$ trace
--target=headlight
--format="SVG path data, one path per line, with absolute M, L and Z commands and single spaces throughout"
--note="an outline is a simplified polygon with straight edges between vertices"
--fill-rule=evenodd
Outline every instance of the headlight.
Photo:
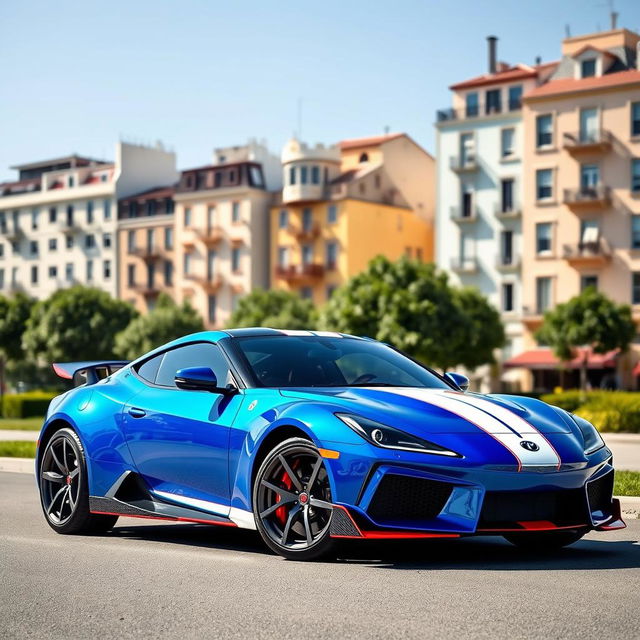
M 574 421 L 579 428 L 582 434 L 584 442 L 584 450 L 587 455 L 605 446 L 605 444 L 597 429 L 588 421 L 578 416 L 571 414 Z
M 396 449 L 461 458 L 460 454 L 433 443 L 370 419 L 348 414 L 334 414 L 359 435 L 372 444 L 376 446 L 388 449 Z

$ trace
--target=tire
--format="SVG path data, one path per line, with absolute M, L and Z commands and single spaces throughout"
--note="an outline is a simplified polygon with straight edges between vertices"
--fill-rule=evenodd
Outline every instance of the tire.
M 331 557 L 335 551 L 334 541 L 330 538 L 330 524 L 332 516 L 331 493 L 325 464 L 313 442 L 295 436 L 278 444 L 266 457 L 256 475 L 253 490 L 253 509 L 256 526 L 266 545 L 277 554 L 291 560 L 315 560 Z
M 89 534 L 105 532 L 113 527 L 119 516 L 91 514 L 89 508 L 89 497 L 86 461 L 82 445 L 76 433 L 71 428 L 61 428 L 49 439 L 40 460 L 38 482 L 42 507 L 47 523 L 59 534 Z
M 584 529 L 579 530 L 559 531 L 552 531 L 532 533 L 519 533 L 505 534 L 504 538 L 514 545 L 524 550 L 535 552 L 540 552 L 553 551 L 573 544 L 581 539 L 589 530 Z

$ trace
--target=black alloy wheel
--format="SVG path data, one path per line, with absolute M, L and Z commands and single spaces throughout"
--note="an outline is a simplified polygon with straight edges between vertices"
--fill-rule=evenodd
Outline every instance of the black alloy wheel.
M 256 525 L 265 542 L 272 550 L 288 559 L 310 560 L 328 556 L 334 547 L 329 531 L 333 509 L 329 481 L 324 461 L 317 449 L 311 442 L 302 438 L 291 438 L 277 445 L 266 457 L 257 474 L 253 492 L 253 506 Z

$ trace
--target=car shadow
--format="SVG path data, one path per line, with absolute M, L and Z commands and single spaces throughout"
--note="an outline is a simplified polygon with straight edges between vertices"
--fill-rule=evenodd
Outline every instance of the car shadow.
M 636 540 L 613 540 L 586 538 L 567 548 L 545 553 L 526 552 L 495 536 L 454 540 L 404 541 L 340 541 L 337 562 L 384 569 L 456 571 L 463 570 L 506 571 L 605 570 L 631 568 L 640 568 L 640 543 Z M 254 554 L 279 560 L 265 546 L 256 532 L 241 529 L 192 524 L 116 526 L 108 535 L 133 540 L 148 541 Z

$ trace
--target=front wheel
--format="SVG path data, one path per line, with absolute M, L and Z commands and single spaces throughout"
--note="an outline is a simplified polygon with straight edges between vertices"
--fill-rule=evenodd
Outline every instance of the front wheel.
M 107 531 L 117 522 L 118 516 L 91 514 L 89 508 L 88 481 L 83 447 L 76 433 L 68 428 L 62 428 L 54 433 L 48 442 L 41 458 L 39 472 L 39 486 L 42 509 L 48 524 L 57 532 L 63 534 L 97 533 Z
M 528 551 L 543 552 L 556 550 L 570 545 L 578 541 L 588 532 L 585 528 L 579 530 L 535 532 L 531 533 L 527 532 L 519 533 L 505 534 L 504 538 L 511 543 L 518 547 Z
M 323 459 L 314 444 L 302 438 L 291 438 L 277 445 L 268 455 L 258 470 L 253 490 L 253 510 L 257 528 L 266 544 L 276 553 L 288 559 L 303 560 L 314 560 L 331 555 L 335 547 L 329 531 L 332 514 L 331 494 L 328 476 Z

